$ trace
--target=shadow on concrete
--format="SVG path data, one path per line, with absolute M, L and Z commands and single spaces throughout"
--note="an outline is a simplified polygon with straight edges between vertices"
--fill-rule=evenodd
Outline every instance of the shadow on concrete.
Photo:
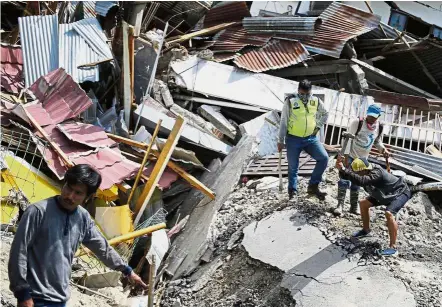
M 281 286 L 291 291 L 294 296 L 297 292 L 301 292 L 303 288 L 311 282 L 321 282 L 316 279 L 319 275 L 332 266 L 342 261 L 348 261 L 346 251 L 334 244 L 330 244 L 325 248 L 321 250 L 313 256 L 289 270 L 284 276 L 282 281 Z

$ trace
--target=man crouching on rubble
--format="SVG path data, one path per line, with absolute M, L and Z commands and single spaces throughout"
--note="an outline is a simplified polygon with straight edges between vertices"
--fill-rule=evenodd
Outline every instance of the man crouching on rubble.
M 71 267 L 74 255 L 82 242 L 87 247 L 106 265 L 110 268 L 121 272 L 133 283 L 146 287 L 139 276 L 135 274 L 132 270 L 112 247 L 107 242 L 95 225 L 89 214 L 82 206 L 94 195 L 101 183 L 101 176 L 88 165 L 75 165 L 65 173 L 65 180 L 60 196 L 55 196 L 39 202 L 28 207 L 24 213 L 20 222 L 11 247 L 8 269 L 11 290 L 17 299 L 19 307 L 29 307 L 36 306 L 43 307 L 50 306 L 54 307 L 65 306 L 70 295 L 69 286 L 71 275 Z
M 369 211 L 370 207 L 383 205 L 387 206 L 385 214 L 387 221 L 387 225 L 390 239 L 389 248 L 379 251 L 380 255 L 390 256 L 397 254 L 396 243 L 398 229 L 398 225 L 395 219 L 395 216 L 411 197 L 411 193 L 407 185 L 402 178 L 396 177 L 377 165 L 371 164 L 358 158 L 351 163 L 351 170 L 344 167 L 343 162 L 341 157 L 339 157 L 336 164 L 342 178 L 351 181 L 351 183 L 363 187 L 369 195 L 369 197 L 360 201 L 360 209 L 363 225 L 363 229 L 353 234 L 352 237 L 359 238 L 367 236 L 370 232 L 370 218 Z

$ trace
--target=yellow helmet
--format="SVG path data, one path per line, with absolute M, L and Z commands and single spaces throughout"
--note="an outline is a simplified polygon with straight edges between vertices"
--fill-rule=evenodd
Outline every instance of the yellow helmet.
M 370 170 L 372 169 L 372 165 L 366 161 L 365 161 L 361 159 L 357 158 L 351 164 L 351 168 L 352 166 L 353 171 L 357 172 L 365 170 Z

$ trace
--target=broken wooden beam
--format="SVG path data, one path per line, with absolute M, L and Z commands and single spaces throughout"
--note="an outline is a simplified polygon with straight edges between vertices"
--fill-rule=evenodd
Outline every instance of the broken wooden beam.
M 168 44 L 176 43 L 180 43 L 188 40 L 198 36 L 202 36 L 217 32 L 237 24 L 237 22 L 232 22 L 228 23 L 225 23 L 197 31 L 192 33 L 182 35 L 177 38 L 172 38 L 168 40 L 166 40 Z
M 146 151 L 145 156 L 144 156 L 138 172 L 134 183 L 127 201 L 128 205 L 129 204 L 133 196 L 144 169 L 145 165 L 147 162 L 152 146 L 154 143 L 160 128 L 162 120 L 159 120 L 156 127 Z
M 178 174 L 184 179 L 193 187 L 197 189 L 207 196 L 211 198 L 212 200 L 216 198 L 216 194 L 205 185 L 192 175 L 188 173 L 177 164 L 169 160 L 167 166 Z M 118 142 L 131 146 L 145 150 L 147 150 L 147 144 L 129 139 L 119 136 L 107 133 L 108 137 Z M 160 152 L 156 150 L 152 150 L 151 152 L 154 157 L 149 159 L 156 160 L 160 154 Z
M 179 116 L 176 120 L 173 128 L 170 134 L 162 151 L 158 157 L 158 159 L 150 175 L 149 179 L 145 185 L 143 190 L 137 201 L 135 209 L 134 216 L 136 216 L 134 220 L 134 226 L 138 225 L 142 215 L 147 205 L 148 204 L 157 184 L 158 183 L 177 144 L 185 125 L 185 120 L 183 117 Z

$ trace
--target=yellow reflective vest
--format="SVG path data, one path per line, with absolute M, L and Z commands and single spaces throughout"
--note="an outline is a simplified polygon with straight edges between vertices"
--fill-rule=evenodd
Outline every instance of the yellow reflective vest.
M 311 96 L 307 104 L 304 104 L 301 99 L 296 96 L 289 98 L 290 106 L 290 115 L 288 121 L 287 131 L 289 135 L 300 137 L 306 137 L 312 135 L 316 127 L 316 114 L 318 110 L 319 101 L 317 97 Z

